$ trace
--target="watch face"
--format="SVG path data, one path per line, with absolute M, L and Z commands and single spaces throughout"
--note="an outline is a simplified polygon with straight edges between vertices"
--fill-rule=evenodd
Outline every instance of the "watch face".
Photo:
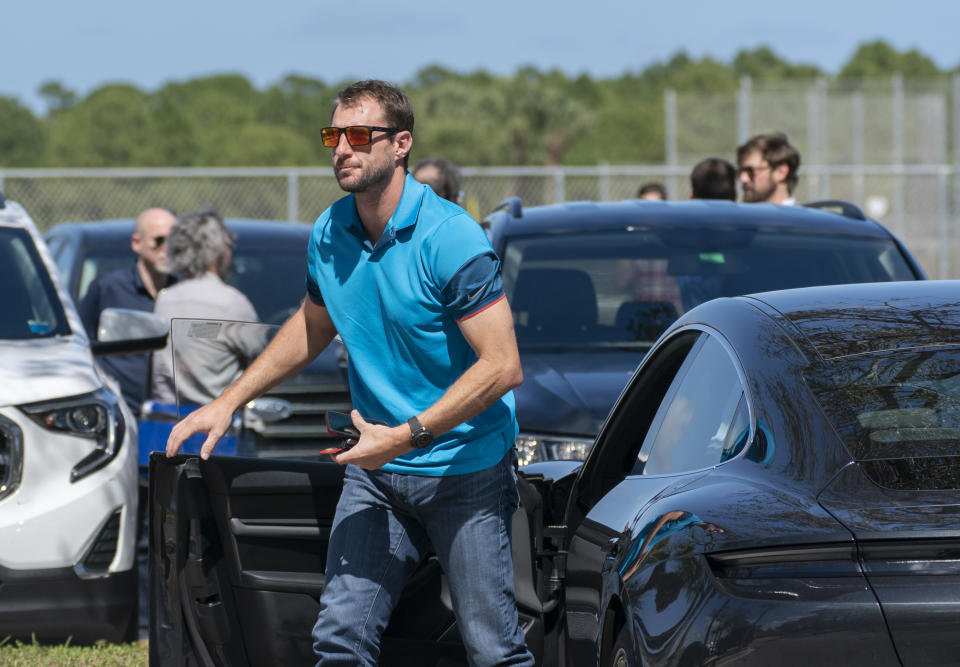
M 433 436 L 428 430 L 424 429 L 415 434 L 412 439 L 414 447 L 420 448 L 428 446 L 432 442 Z

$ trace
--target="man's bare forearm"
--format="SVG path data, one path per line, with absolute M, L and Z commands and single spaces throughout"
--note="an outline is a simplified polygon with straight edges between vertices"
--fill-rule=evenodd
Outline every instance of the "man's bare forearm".
M 446 392 L 420 415 L 420 421 L 432 431 L 438 434 L 445 432 L 478 415 L 499 399 L 507 392 L 520 384 L 522 377 L 518 362 L 515 366 L 502 359 L 493 360 L 481 358 L 468 368 Z

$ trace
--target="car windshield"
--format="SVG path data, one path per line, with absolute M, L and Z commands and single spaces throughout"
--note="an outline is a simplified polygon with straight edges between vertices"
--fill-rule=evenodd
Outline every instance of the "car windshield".
M 306 256 L 306 235 L 300 239 L 291 238 L 289 243 L 251 241 L 241 235 L 233 252 L 231 269 L 226 282 L 241 290 L 250 300 L 262 322 L 282 323 L 299 305 L 305 294 Z M 89 246 L 81 269 L 77 300 L 82 299 L 94 278 L 107 272 L 130 265 L 136 259 L 129 249 L 129 243 L 118 244 Z
M 679 316 L 700 303 L 719 297 L 817 285 L 908 280 L 916 278 L 894 241 L 887 239 L 730 230 L 670 229 L 520 236 L 507 241 L 502 257 L 504 286 L 513 311 L 520 347 L 551 346 L 603 347 L 614 346 L 648 347 Z
M 0 227 L 0 284 L 3 290 L 3 315 L 0 319 L 0 339 L 30 339 L 70 334 L 70 330 L 63 309 L 51 280 L 29 234 L 23 229 Z
M 855 460 L 870 463 L 864 468 L 878 483 L 896 488 L 959 488 L 960 470 L 950 459 L 960 454 L 960 348 L 916 348 L 842 359 L 830 368 L 808 372 L 806 379 Z

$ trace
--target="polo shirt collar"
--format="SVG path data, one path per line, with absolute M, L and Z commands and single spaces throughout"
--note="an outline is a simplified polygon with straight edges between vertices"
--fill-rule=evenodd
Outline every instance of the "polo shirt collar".
M 132 282 L 136 290 L 146 294 L 147 291 L 139 271 L 139 267 L 137 261 L 135 261 L 129 266 L 129 270 L 132 280 Z
M 375 248 L 379 248 L 394 241 L 398 230 L 414 225 L 417 221 L 424 194 L 428 186 L 417 181 L 407 172 L 405 177 L 403 190 L 400 201 L 396 209 L 386 225 L 383 233 Z M 349 195 L 350 204 L 347 208 L 341 222 L 346 226 L 359 238 L 369 243 L 366 239 L 366 234 L 358 214 L 354 194 Z

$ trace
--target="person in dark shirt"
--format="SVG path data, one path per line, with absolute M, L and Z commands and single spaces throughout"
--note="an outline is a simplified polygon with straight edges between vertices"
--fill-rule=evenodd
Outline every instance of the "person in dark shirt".
M 125 308 L 153 312 L 156 295 L 161 289 L 175 281 L 167 272 L 166 240 L 176 220 L 174 214 L 164 208 L 148 208 L 137 216 L 130 246 L 138 258 L 130 266 L 101 275 L 92 282 L 78 307 L 85 328 L 90 339 L 96 339 L 100 313 L 107 307 Z M 146 382 L 148 366 L 148 354 L 103 356 L 100 360 L 102 367 L 119 381 L 124 398 L 134 415 L 139 418 Z

